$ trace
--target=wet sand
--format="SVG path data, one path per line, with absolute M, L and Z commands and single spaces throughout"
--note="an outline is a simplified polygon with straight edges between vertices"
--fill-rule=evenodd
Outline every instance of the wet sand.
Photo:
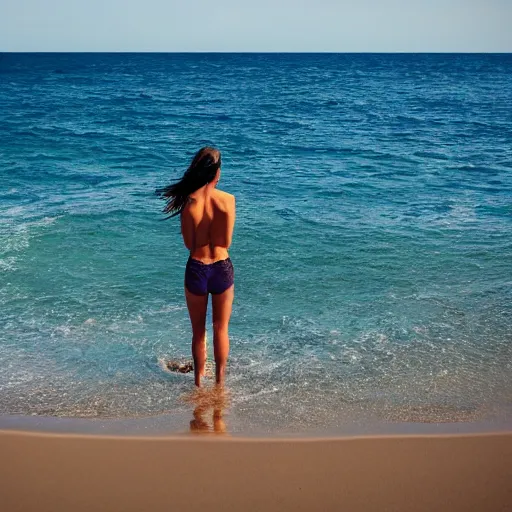
M 0 508 L 1 512 L 22 511 L 104 511 L 201 510 L 243 511 L 324 510 L 371 511 L 510 511 L 512 504 L 512 433 L 456 435 L 355 437 L 332 439 L 244 439 L 212 434 L 185 435 L 181 437 L 121 437 L 0 431 Z

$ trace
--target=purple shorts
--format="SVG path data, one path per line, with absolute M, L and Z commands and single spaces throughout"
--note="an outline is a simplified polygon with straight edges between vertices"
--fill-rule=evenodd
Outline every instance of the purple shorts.
M 227 290 L 234 282 L 234 270 L 230 258 L 222 260 L 209 264 L 204 263 L 189 257 L 186 267 L 185 276 L 185 285 L 188 291 L 194 295 L 219 294 Z

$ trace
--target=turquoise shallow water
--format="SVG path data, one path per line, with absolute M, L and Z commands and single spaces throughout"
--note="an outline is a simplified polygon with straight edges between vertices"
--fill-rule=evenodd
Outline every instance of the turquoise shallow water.
M 512 400 L 512 57 L 508 55 L 428 55 L 2 54 L 0 68 L 0 414 L 119 418 L 188 413 L 192 377 L 162 372 L 159 359 L 189 356 L 190 327 L 183 297 L 183 270 L 187 256 L 175 221 L 160 222 L 162 206 L 153 191 L 181 174 L 200 145 L 214 144 L 224 152 L 221 186 L 237 196 L 238 217 L 231 255 L 236 271 L 236 300 L 232 317 L 227 422 L 234 431 L 298 432 L 330 428 L 368 418 L 389 421 L 456 421 L 508 414 Z

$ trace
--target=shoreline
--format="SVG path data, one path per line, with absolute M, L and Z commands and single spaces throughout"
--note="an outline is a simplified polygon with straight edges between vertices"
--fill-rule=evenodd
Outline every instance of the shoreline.
M 80 418 L 45 416 L 32 416 L 0 414 L 0 432 L 17 432 L 65 435 L 108 436 L 128 438 L 133 437 L 150 438 L 155 437 L 170 438 L 177 437 L 181 438 L 198 434 L 217 434 L 239 439 L 294 439 L 331 439 L 388 436 L 417 436 L 470 435 L 512 433 L 512 419 L 508 415 L 502 418 L 485 419 L 474 421 L 417 422 L 388 422 L 365 418 L 329 428 L 325 427 L 320 428 L 290 429 L 282 428 L 264 429 L 260 427 L 243 427 L 238 423 L 232 428 L 230 415 L 222 419 L 221 428 L 217 428 L 210 414 L 201 418 L 202 422 L 199 426 L 191 414 L 180 411 L 179 413 L 133 418 Z
M 184 507 L 191 511 L 214 510 L 279 511 L 283 510 L 420 511 L 506 511 L 512 501 L 512 432 L 502 433 L 426 435 L 390 435 L 332 438 L 269 439 L 198 435 L 160 437 L 116 436 L 0 431 L 0 450 L 4 462 L 0 466 L 0 492 L 4 511 L 75 511 L 104 510 L 124 512 Z

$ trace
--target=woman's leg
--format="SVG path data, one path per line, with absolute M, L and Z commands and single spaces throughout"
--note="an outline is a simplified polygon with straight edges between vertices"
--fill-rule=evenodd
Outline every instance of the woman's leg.
M 195 385 L 199 387 L 201 376 L 203 376 L 205 371 L 206 353 L 205 335 L 206 333 L 205 325 L 208 299 L 208 295 L 195 295 L 191 293 L 185 288 L 185 295 L 193 332 L 192 339 L 192 352 L 194 363 L 194 367 Z
M 225 291 L 219 294 L 212 294 L 212 309 L 214 337 L 213 341 L 214 345 L 214 351 L 216 366 L 216 383 L 222 385 L 224 382 L 225 370 L 228 358 L 229 350 L 229 346 L 228 327 L 232 309 L 232 305 L 234 297 L 234 286 L 232 286 Z

